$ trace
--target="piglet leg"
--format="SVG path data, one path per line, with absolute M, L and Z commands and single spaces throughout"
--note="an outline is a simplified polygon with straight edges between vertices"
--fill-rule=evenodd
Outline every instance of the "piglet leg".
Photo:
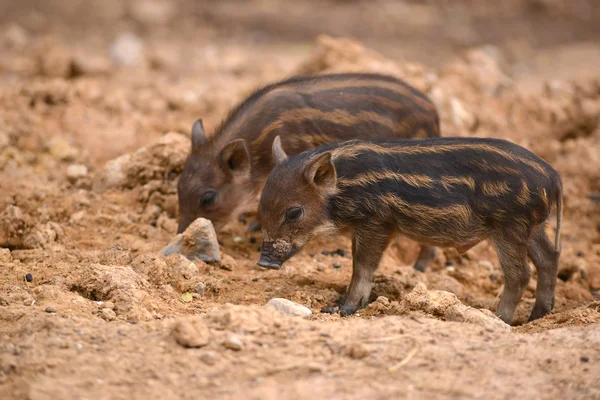
M 436 251 L 436 247 L 426 245 L 422 245 L 417 260 L 414 265 L 414 269 L 421 272 L 424 272 L 429 264 L 435 257 Z
M 354 234 L 352 241 L 353 269 L 351 281 L 346 294 L 344 303 L 340 307 L 340 314 L 344 316 L 352 314 L 366 305 L 371 292 L 373 276 L 379 264 L 384 251 L 390 242 L 392 235 L 388 232 L 373 232 L 359 231 Z

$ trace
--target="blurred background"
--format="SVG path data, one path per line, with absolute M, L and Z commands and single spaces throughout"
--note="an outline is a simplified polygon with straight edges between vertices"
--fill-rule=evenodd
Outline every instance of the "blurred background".
M 389 56 L 407 58 L 430 65 L 440 65 L 457 50 L 487 44 L 498 45 L 507 50 L 512 57 L 523 58 L 530 51 L 542 51 L 553 47 L 596 41 L 600 34 L 600 8 L 595 0 L 508 0 L 500 2 L 488 0 L 423 1 L 413 0 L 321 0 L 280 1 L 270 0 L 153 0 L 26 0 L 17 2 L 4 0 L 0 4 L 0 17 L 3 24 L 15 23 L 32 35 L 56 35 L 75 45 L 106 45 L 124 31 L 133 32 L 151 45 L 164 41 L 172 45 L 184 42 L 197 48 L 210 44 L 264 46 L 303 47 L 311 43 L 318 34 L 354 37 Z M 194 53 L 189 54 L 188 64 L 194 61 Z
M 570 389 L 590 398 L 585 384 L 597 384 L 593 339 L 599 335 L 586 325 L 600 322 L 600 9 L 599 0 L 354 0 L 213 0 L 0 0 L 0 392 L 14 398 L 122 398 L 130 388 L 138 397 L 212 397 L 239 388 L 242 398 L 284 398 L 294 386 L 299 398 L 327 398 L 343 392 L 362 399 L 378 396 L 480 397 L 483 389 L 498 398 L 509 398 L 516 387 L 531 399 L 544 392 L 568 399 Z M 443 249 L 425 275 L 411 268 L 420 248 L 406 239 L 390 246 L 375 277 L 373 296 L 384 296 L 350 320 L 317 313 L 343 293 L 351 273 L 350 241 L 344 236 L 314 241 L 280 272 L 257 268 L 259 235 L 249 233 L 241 220 L 219 233 L 223 261 L 220 266 L 161 258 L 156 253 L 175 236 L 178 216 L 176 182 L 190 148 L 190 127 L 200 117 L 210 135 L 229 110 L 257 87 L 294 74 L 366 71 L 395 75 L 426 93 L 440 110 L 442 136 L 504 137 L 534 151 L 561 173 L 564 189 L 562 251 L 554 314 L 526 325 L 534 300 L 536 272 L 517 310 L 513 331 L 531 333 L 566 327 L 539 337 L 492 333 L 471 325 L 471 342 L 464 340 L 467 325 L 407 319 L 404 298 L 418 283 L 455 294 L 466 306 L 494 310 L 504 283 L 494 248 L 483 242 L 461 257 L 454 249 Z M 207 360 L 176 345 L 170 338 L 171 320 L 224 308 L 227 314 L 213 320 L 213 331 L 223 333 L 220 320 L 255 328 L 242 334 L 247 349 L 234 353 L 214 341 Z M 356 362 L 341 351 L 347 340 L 378 335 L 396 337 L 405 330 L 424 346 L 404 370 L 392 375 L 386 369 L 411 354 L 412 342 L 384 343 L 356 368 Z M 276 325 L 255 312 L 272 297 L 283 297 L 310 307 L 315 315 L 309 329 L 295 323 Z M 295 367 L 320 359 L 320 353 L 334 361 L 319 369 Z M 255 372 L 270 363 L 285 367 L 270 378 Z M 309 331 L 332 333 L 309 342 L 303 334 Z M 239 314 L 230 314 L 224 303 L 239 304 Z M 564 392 L 546 391 L 549 381 Z
M 101 140 L 89 130 L 86 146 L 93 160 L 104 161 L 140 145 L 138 132 L 143 131 L 143 141 L 170 130 L 187 131 L 192 118 L 202 115 L 210 127 L 221 119 L 223 110 L 239 99 L 239 95 L 262 83 L 291 74 L 314 48 L 316 38 L 321 34 L 357 40 L 385 57 L 422 65 L 433 70 L 443 67 L 467 49 L 482 48 L 507 77 L 530 86 L 549 80 L 594 76 L 600 63 L 600 8 L 595 0 L 417 1 L 302 0 L 296 1 L 253 0 L 244 1 L 139 0 L 1 0 L 0 5 L 0 71 L 3 83 L 23 78 L 41 77 L 89 80 L 82 90 L 89 96 L 101 98 L 113 109 L 116 118 L 130 106 L 134 109 L 125 121 L 102 121 L 105 134 Z M 82 124 L 103 118 L 96 112 L 71 123 Z M 148 118 L 138 122 L 135 111 L 141 108 Z M 128 93 L 127 88 L 136 89 L 136 94 Z M 72 137 L 83 145 L 82 138 Z M 74 131 L 69 125 L 63 130 Z M 118 136 L 119 143 L 111 143 Z

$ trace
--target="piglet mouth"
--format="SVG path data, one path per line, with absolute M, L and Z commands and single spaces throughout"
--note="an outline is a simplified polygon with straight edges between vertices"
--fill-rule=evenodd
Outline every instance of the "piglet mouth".
M 280 270 L 282 266 L 282 263 L 276 261 L 265 255 L 261 254 L 261 255 L 257 263 L 257 265 L 258 265 L 264 268 Z
M 257 263 L 260 266 L 266 268 L 279 270 L 286 261 L 297 253 L 299 250 L 298 246 L 285 242 L 283 247 L 280 241 L 272 242 L 274 241 L 263 241 L 261 248 L 260 257 Z

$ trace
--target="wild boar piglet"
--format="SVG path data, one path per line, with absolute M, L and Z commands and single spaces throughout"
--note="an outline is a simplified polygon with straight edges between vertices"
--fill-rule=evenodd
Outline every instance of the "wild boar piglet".
M 370 295 L 373 275 L 379 264 L 383 253 L 394 234 L 399 233 L 427 246 L 454 247 L 462 253 L 488 238 L 495 245 L 504 276 L 504 289 L 496 312 L 499 317 L 509 324 L 530 278 L 529 258 L 537 269 L 538 278 L 535 303 L 529 320 L 545 316 L 554 307 L 554 296 L 560 247 L 559 243 L 562 211 L 562 184 L 559 174 L 547 163 L 528 150 L 506 140 L 478 138 L 434 138 L 415 141 L 398 139 L 386 141 L 358 140 L 326 145 L 288 158 L 279 140 L 275 138 L 272 150 L 277 165 L 269 175 L 262 193 L 259 207 L 263 236 L 259 266 L 278 269 L 311 239 L 320 234 L 331 234 L 342 229 L 351 231 L 353 266 L 351 281 L 346 293 L 337 304 L 323 311 L 333 311 L 338 306 L 342 315 L 352 314 L 367 303 Z M 545 234 L 544 225 L 555 203 L 557 207 L 556 234 L 553 244 Z

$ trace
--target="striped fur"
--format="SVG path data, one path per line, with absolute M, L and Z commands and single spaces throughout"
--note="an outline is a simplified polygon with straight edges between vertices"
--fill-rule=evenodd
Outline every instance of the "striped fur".
M 293 77 L 258 89 L 232 110 L 212 135 L 194 143 L 178 184 L 178 191 L 180 214 L 179 232 L 183 231 L 195 218 L 202 217 L 212 220 L 217 230 L 241 212 L 250 211 L 256 207 L 255 199 L 272 167 L 271 146 L 274 138 L 279 135 L 287 153 L 292 155 L 324 144 L 359 138 L 389 139 L 393 138 L 440 137 L 439 117 L 433 103 L 422 93 L 401 80 L 389 76 L 374 74 L 350 73 Z M 215 200 L 209 204 L 200 200 L 210 190 L 216 192 Z M 223 154 L 228 145 L 231 150 Z
M 560 248 L 559 243 L 562 208 L 562 184 L 559 174 L 546 162 L 527 150 L 506 140 L 475 138 L 434 138 L 417 141 L 397 139 L 388 141 L 358 140 L 324 146 L 284 160 L 270 174 L 261 196 L 260 209 L 264 230 L 268 237 L 286 240 L 296 252 L 320 225 L 326 222 L 340 229 L 350 229 L 358 237 L 372 238 L 372 246 L 366 246 L 364 252 L 382 252 L 393 234 L 400 233 L 422 244 L 456 248 L 462 253 L 485 239 L 491 239 L 497 247 L 505 276 L 505 293 L 501 299 L 497 314 L 509 323 L 529 277 L 529 269 L 525 262 L 528 255 L 537 267 L 541 280 L 532 319 L 545 315 L 553 306 L 554 284 Z M 352 312 L 366 301 L 366 273 L 359 273 L 357 268 L 374 272 L 381 254 L 361 255 L 354 248 L 355 258 L 353 278 L 346 300 L 346 312 Z M 320 174 L 329 176 L 328 181 L 335 181 L 334 188 L 307 179 L 303 171 L 323 159 L 331 159 L 330 165 L 319 162 Z M 541 228 L 556 203 L 557 209 L 556 239 L 553 248 Z M 304 207 L 304 220 L 296 224 L 281 223 L 281 216 L 291 207 Z M 282 254 L 266 254 L 272 264 L 282 263 L 290 255 Z M 360 293 L 354 287 L 364 288 Z

